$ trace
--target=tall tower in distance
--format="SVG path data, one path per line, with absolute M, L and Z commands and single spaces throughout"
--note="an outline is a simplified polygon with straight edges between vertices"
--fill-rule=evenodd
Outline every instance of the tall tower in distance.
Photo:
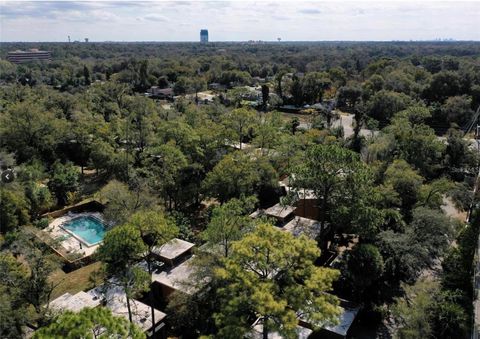
M 200 42 L 203 43 L 208 43 L 208 30 L 206 29 L 202 29 L 200 32 Z

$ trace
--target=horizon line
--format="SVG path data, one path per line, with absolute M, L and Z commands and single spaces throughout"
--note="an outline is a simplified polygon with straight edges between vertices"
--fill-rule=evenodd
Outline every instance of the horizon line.
M 274 43 L 278 44 L 296 42 L 480 42 L 480 40 L 469 39 L 461 40 L 446 38 L 439 38 L 437 39 L 418 39 L 404 40 L 400 39 L 382 40 L 281 40 L 283 41 L 272 40 L 218 40 L 206 42 L 201 42 L 197 40 L 104 40 L 94 41 L 90 40 L 86 43 L 84 40 L 66 41 L 16 41 L 12 40 L 8 41 L 0 41 L 0 43 L 58 43 L 75 44 L 82 43 L 80 44 L 99 43 L 196 43 L 204 45 L 207 45 L 211 43 L 253 43 L 251 42 L 260 43 Z

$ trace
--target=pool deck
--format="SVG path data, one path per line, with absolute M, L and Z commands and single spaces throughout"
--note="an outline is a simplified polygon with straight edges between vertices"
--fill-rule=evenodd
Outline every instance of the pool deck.
M 97 212 L 85 212 L 83 213 L 70 213 L 63 216 L 55 219 L 50 223 L 48 227 L 42 231 L 47 234 L 53 239 L 57 240 L 60 246 L 62 246 L 67 254 L 78 254 L 79 258 L 87 257 L 93 254 L 98 247 L 99 247 L 100 243 L 90 246 L 86 245 L 85 242 L 81 241 L 69 232 L 62 228 L 61 225 L 66 222 L 74 218 L 85 216 L 92 216 L 99 219 L 103 221 L 102 214 Z

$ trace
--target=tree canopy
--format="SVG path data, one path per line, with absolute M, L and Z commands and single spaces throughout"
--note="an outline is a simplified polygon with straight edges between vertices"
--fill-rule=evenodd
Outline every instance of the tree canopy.
M 135 325 L 128 322 L 125 318 L 112 315 L 111 311 L 103 307 L 85 308 L 77 313 L 68 311 L 55 318 L 50 325 L 42 328 L 34 333 L 34 337 L 39 339 L 48 338 L 105 338 L 116 337 L 138 339 L 145 338 L 145 334 Z
M 251 315 L 262 317 L 264 333 L 276 331 L 288 336 L 294 333 L 299 321 L 298 317 L 299 313 L 302 319 L 316 327 L 331 323 L 336 323 L 339 312 L 337 297 L 324 293 L 331 290 L 331 285 L 338 276 L 338 271 L 314 266 L 314 262 L 320 253 L 315 242 L 304 237 L 296 238 L 293 235 L 276 230 L 274 226 L 267 224 L 259 224 L 255 230 L 233 244 L 231 255 L 225 259 L 225 267 L 217 270 L 218 277 L 228 283 L 220 292 L 223 299 L 221 311 L 215 315 L 220 335 L 224 337 L 234 337 L 249 331 Z

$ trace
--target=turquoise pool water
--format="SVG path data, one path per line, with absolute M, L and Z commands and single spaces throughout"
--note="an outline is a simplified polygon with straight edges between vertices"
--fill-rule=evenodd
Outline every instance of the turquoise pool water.
M 72 219 L 62 224 L 63 228 L 73 233 L 77 237 L 90 246 L 97 244 L 103 240 L 106 230 L 104 225 L 100 219 L 90 216 L 81 216 Z

